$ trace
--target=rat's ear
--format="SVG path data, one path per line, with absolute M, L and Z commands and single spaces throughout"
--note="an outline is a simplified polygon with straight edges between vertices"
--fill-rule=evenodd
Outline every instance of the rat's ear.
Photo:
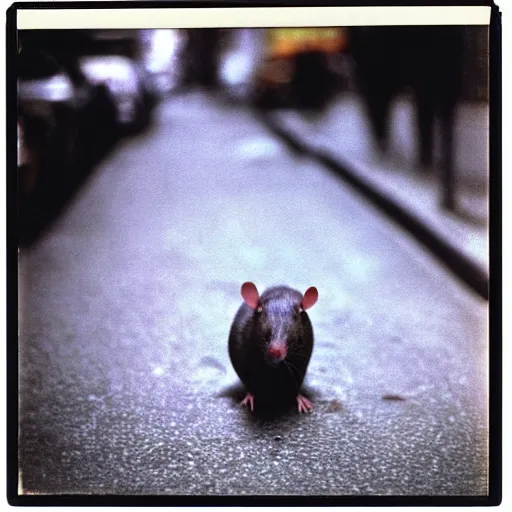
M 318 291 L 315 287 L 311 287 L 306 290 L 301 303 L 301 307 L 305 310 L 310 308 L 317 302 L 318 298 Z
M 245 282 L 241 288 L 241 294 L 246 304 L 248 304 L 251 308 L 256 309 L 259 305 L 259 294 L 255 285 L 251 282 Z

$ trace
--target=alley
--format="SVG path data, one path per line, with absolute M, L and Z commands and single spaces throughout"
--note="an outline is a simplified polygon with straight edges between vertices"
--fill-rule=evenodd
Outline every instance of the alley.
M 70 205 L 37 243 L 20 251 L 20 486 L 27 493 L 78 493 L 304 495 L 376 494 L 387 495 L 478 495 L 487 493 L 488 389 L 488 348 L 487 303 L 465 288 L 409 237 L 317 163 L 291 153 L 245 110 L 223 104 L 196 91 L 166 99 L 158 108 L 156 122 L 146 133 L 123 141 L 92 173 Z M 238 406 L 241 390 L 226 350 L 230 323 L 241 302 L 240 285 L 250 279 L 261 289 L 281 282 L 303 291 L 310 285 L 319 288 L 319 300 L 310 313 L 316 342 L 305 385 L 315 406 L 310 416 L 291 412 L 269 421 Z

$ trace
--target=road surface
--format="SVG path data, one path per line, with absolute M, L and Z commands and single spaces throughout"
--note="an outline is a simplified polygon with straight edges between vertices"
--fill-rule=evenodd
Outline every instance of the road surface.
M 100 164 L 59 219 L 35 245 L 20 252 L 20 488 L 25 493 L 248 495 L 481 495 L 487 493 L 487 304 L 466 289 L 401 231 L 318 164 L 290 153 L 244 110 L 223 106 L 197 92 L 166 100 L 159 108 L 156 123 L 148 133 L 124 142 Z M 276 419 L 253 415 L 237 403 L 243 393 L 227 355 L 229 324 L 241 302 L 240 284 L 251 279 L 260 289 L 284 282 L 302 291 L 314 284 L 321 297 L 309 314 L 315 331 L 315 346 L 305 386 L 315 405 L 309 416 L 286 410 Z

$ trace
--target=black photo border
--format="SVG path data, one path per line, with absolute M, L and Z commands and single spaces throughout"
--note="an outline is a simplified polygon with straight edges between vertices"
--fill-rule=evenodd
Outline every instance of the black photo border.
M 462 0 L 446 3 L 438 0 L 409 2 L 395 1 L 384 2 L 375 0 L 366 2 L 327 0 L 264 1 L 236 0 L 223 1 L 217 0 L 179 0 L 170 2 L 149 0 L 133 2 L 15 2 L 6 11 L 6 72 L 7 171 L 6 175 L 7 237 L 7 271 L 6 275 L 7 295 L 7 329 L 6 336 L 7 376 L 7 502 L 14 506 L 232 506 L 476 506 L 496 506 L 501 503 L 502 495 L 502 258 L 501 192 L 502 188 L 501 139 L 502 133 L 501 94 L 501 14 L 495 3 L 476 0 Z M 17 95 L 15 66 L 17 31 L 17 10 L 86 9 L 200 8 L 205 9 L 217 7 L 319 7 L 324 6 L 370 7 L 377 6 L 491 6 L 490 40 L 490 238 L 488 294 L 489 300 L 489 360 L 490 364 L 489 401 L 490 434 L 489 443 L 489 496 L 247 496 L 211 496 L 79 495 L 20 495 L 18 488 L 18 258 L 16 157 L 17 150 L 16 121 L 16 99 Z

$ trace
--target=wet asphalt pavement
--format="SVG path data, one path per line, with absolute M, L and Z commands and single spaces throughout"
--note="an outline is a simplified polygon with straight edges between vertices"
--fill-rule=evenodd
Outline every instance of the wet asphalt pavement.
M 327 171 L 310 160 L 292 155 L 246 112 L 226 107 L 195 93 L 168 100 L 159 107 L 154 127 L 146 134 L 123 142 L 95 171 L 60 218 L 34 246 L 20 252 L 20 488 L 26 493 L 289 495 L 481 495 L 487 493 L 487 303 L 471 293 L 402 232 Z M 260 288 L 284 282 L 302 291 L 313 284 L 319 291 L 319 301 L 309 312 L 315 334 L 315 346 L 305 385 L 315 407 L 309 416 L 290 410 L 273 419 L 254 415 L 237 404 L 243 394 L 229 360 L 226 346 L 231 321 L 241 302 L 239 286 L 250 279 Z

